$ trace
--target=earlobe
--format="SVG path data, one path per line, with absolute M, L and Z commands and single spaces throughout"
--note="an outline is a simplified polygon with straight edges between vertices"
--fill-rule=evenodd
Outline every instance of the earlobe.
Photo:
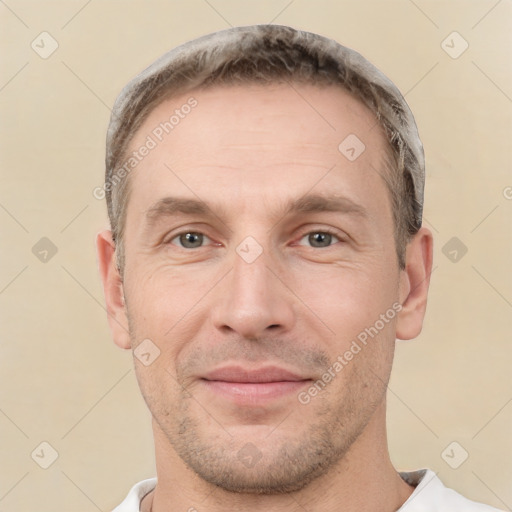
M 115 259 L 115 244 L 112 239 L 112 234 L 110 230 L 106 230 L 97 234 L 96 239 L 96 245 L 99 269 L 103 287 L 109 324 L 113 338 L 115 344 L 124 349 L 131 349 L 131 342 L 128 327 L 128 323 L 124 298 L 123 284 Z
M 396 326 L 396 338 L 404 340 L 409 340 L 418 336 L 422 329 L 426 308 L 430 277 L 432 271 L 433 241 L 432 233 L 426 228 L 422 227 L 407 246 L 405 269 L 401 271 L 400 284 L 400 301 L 402 305 L 402 309 L 399 314 Z

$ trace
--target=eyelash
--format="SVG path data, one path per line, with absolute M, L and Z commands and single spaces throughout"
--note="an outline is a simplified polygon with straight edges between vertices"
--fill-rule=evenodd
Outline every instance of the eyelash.
M 344 241 L 339 233 L 333 229 L 327 228 L 322 228 L 324 229 L 310 230 L 305 232 L 300 235 L 299 241 L 309 234 L 316 233 L 328 234 L 336 238 L 340 242 Z M 171 244 L 181 249 L 188 251 L 195 249 L 199 249 L 205 247 L 203 246 L 194 249 L 182 247 L 176 244 L 172 244 L 172 240 L 173 241 L 183 235 L 191 233 L 196 235 L 200 234 L 204 236 L 209 239 L 209 237 L 200 231 L 186 230 L 180 232 L 176 234 L 170 239 L 163 244 L 167 245 Z M 322 247 L 321 249 L 326 249 L 333 246 L 335 244 L 332 244 L 326 247 Z M 314 247 L 310 247 L 314 249 L 319 249 Z

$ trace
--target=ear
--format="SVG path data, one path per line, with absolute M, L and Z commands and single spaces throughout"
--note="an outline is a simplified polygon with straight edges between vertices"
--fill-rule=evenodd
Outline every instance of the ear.
M 431 231 L 423 226 L 416 234 L 407 246 L 405 268 L 400 274 L 399 297 L 402 308 L 398 315 L 396 327 L 396 337 L 403 340 L 409 340 L 418 336 L 421 331 L 426 308 L 430 277 L 432 271 L 433 249 L 433 239 Z
M 131 343 L 128 326 L 128 322 L 124 297 L 122 280 L 115 261 L 115 244 L 112 238 L 112 234 L 110 230 L 106 230 L 97 234 L 96 241 L 97 254 L 100 273 L 104 291 L 108 320 L 112 335 L 115 344 L 124 349 L 131 349 Z

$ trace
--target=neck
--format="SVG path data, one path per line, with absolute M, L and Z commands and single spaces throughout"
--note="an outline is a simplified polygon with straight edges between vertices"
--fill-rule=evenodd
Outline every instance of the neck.
M 154 491 L 145 498 L 141 506 L 141 512 L 167 512 L 207 510 L 211 512 L 234 510 L 241 512 L 302 512 L 306 509 L 310 512 L 332 512 L 342 510 L 346 512 L 374 512 L 393 512 L 399 509 L 415 489 L 402 480 L 391 463 L 388 452 L 385 423 L 385 404 L 382 403 L 358 439 L 354 442 L 349 451 L 329 472 L 313 481 L 300 491 L 278 495 L 241 494 L 228 492 L 204 481 L 188 468 L 178 456 L 154 420 L 153 427 L 155 442 L 158 483 Z

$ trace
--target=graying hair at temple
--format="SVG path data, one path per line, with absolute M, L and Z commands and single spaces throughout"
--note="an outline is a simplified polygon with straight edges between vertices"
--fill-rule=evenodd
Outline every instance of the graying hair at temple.
M 378 69 L 358 53 L 326 37 L 284 26 L 272 25 L 256 25 L 228 29 L 210 34 L 188 42 L 169 51 L 135 77 L 123 88 L 114 105 L 107 134 L 106 149 L 105 195 L 116 251 L 117 264 L 122 273 L 124 265 L 123 237 L 127 206 L 130 194 L 130 176 L 124 171 L 122 178 L 115 173 L 126 157 L 131 140 L 151 111 L 165 100 L 195 90 L 224 85 L 247 84 L 299 83 L 340 86 L 366 105 L 374 114 L 389 144 L 389 154 L 383 156 L 383 169 L 376 169 L 385 181 L 391 196 L 395 229 L 395 241 L 400 269 L 405 267 L 405 248 L 408 241 L 421 228 L 424 190 L 424 153 L 413 115 L 397 87 Z M 348 134 L 340 134 L 340 141 Z

